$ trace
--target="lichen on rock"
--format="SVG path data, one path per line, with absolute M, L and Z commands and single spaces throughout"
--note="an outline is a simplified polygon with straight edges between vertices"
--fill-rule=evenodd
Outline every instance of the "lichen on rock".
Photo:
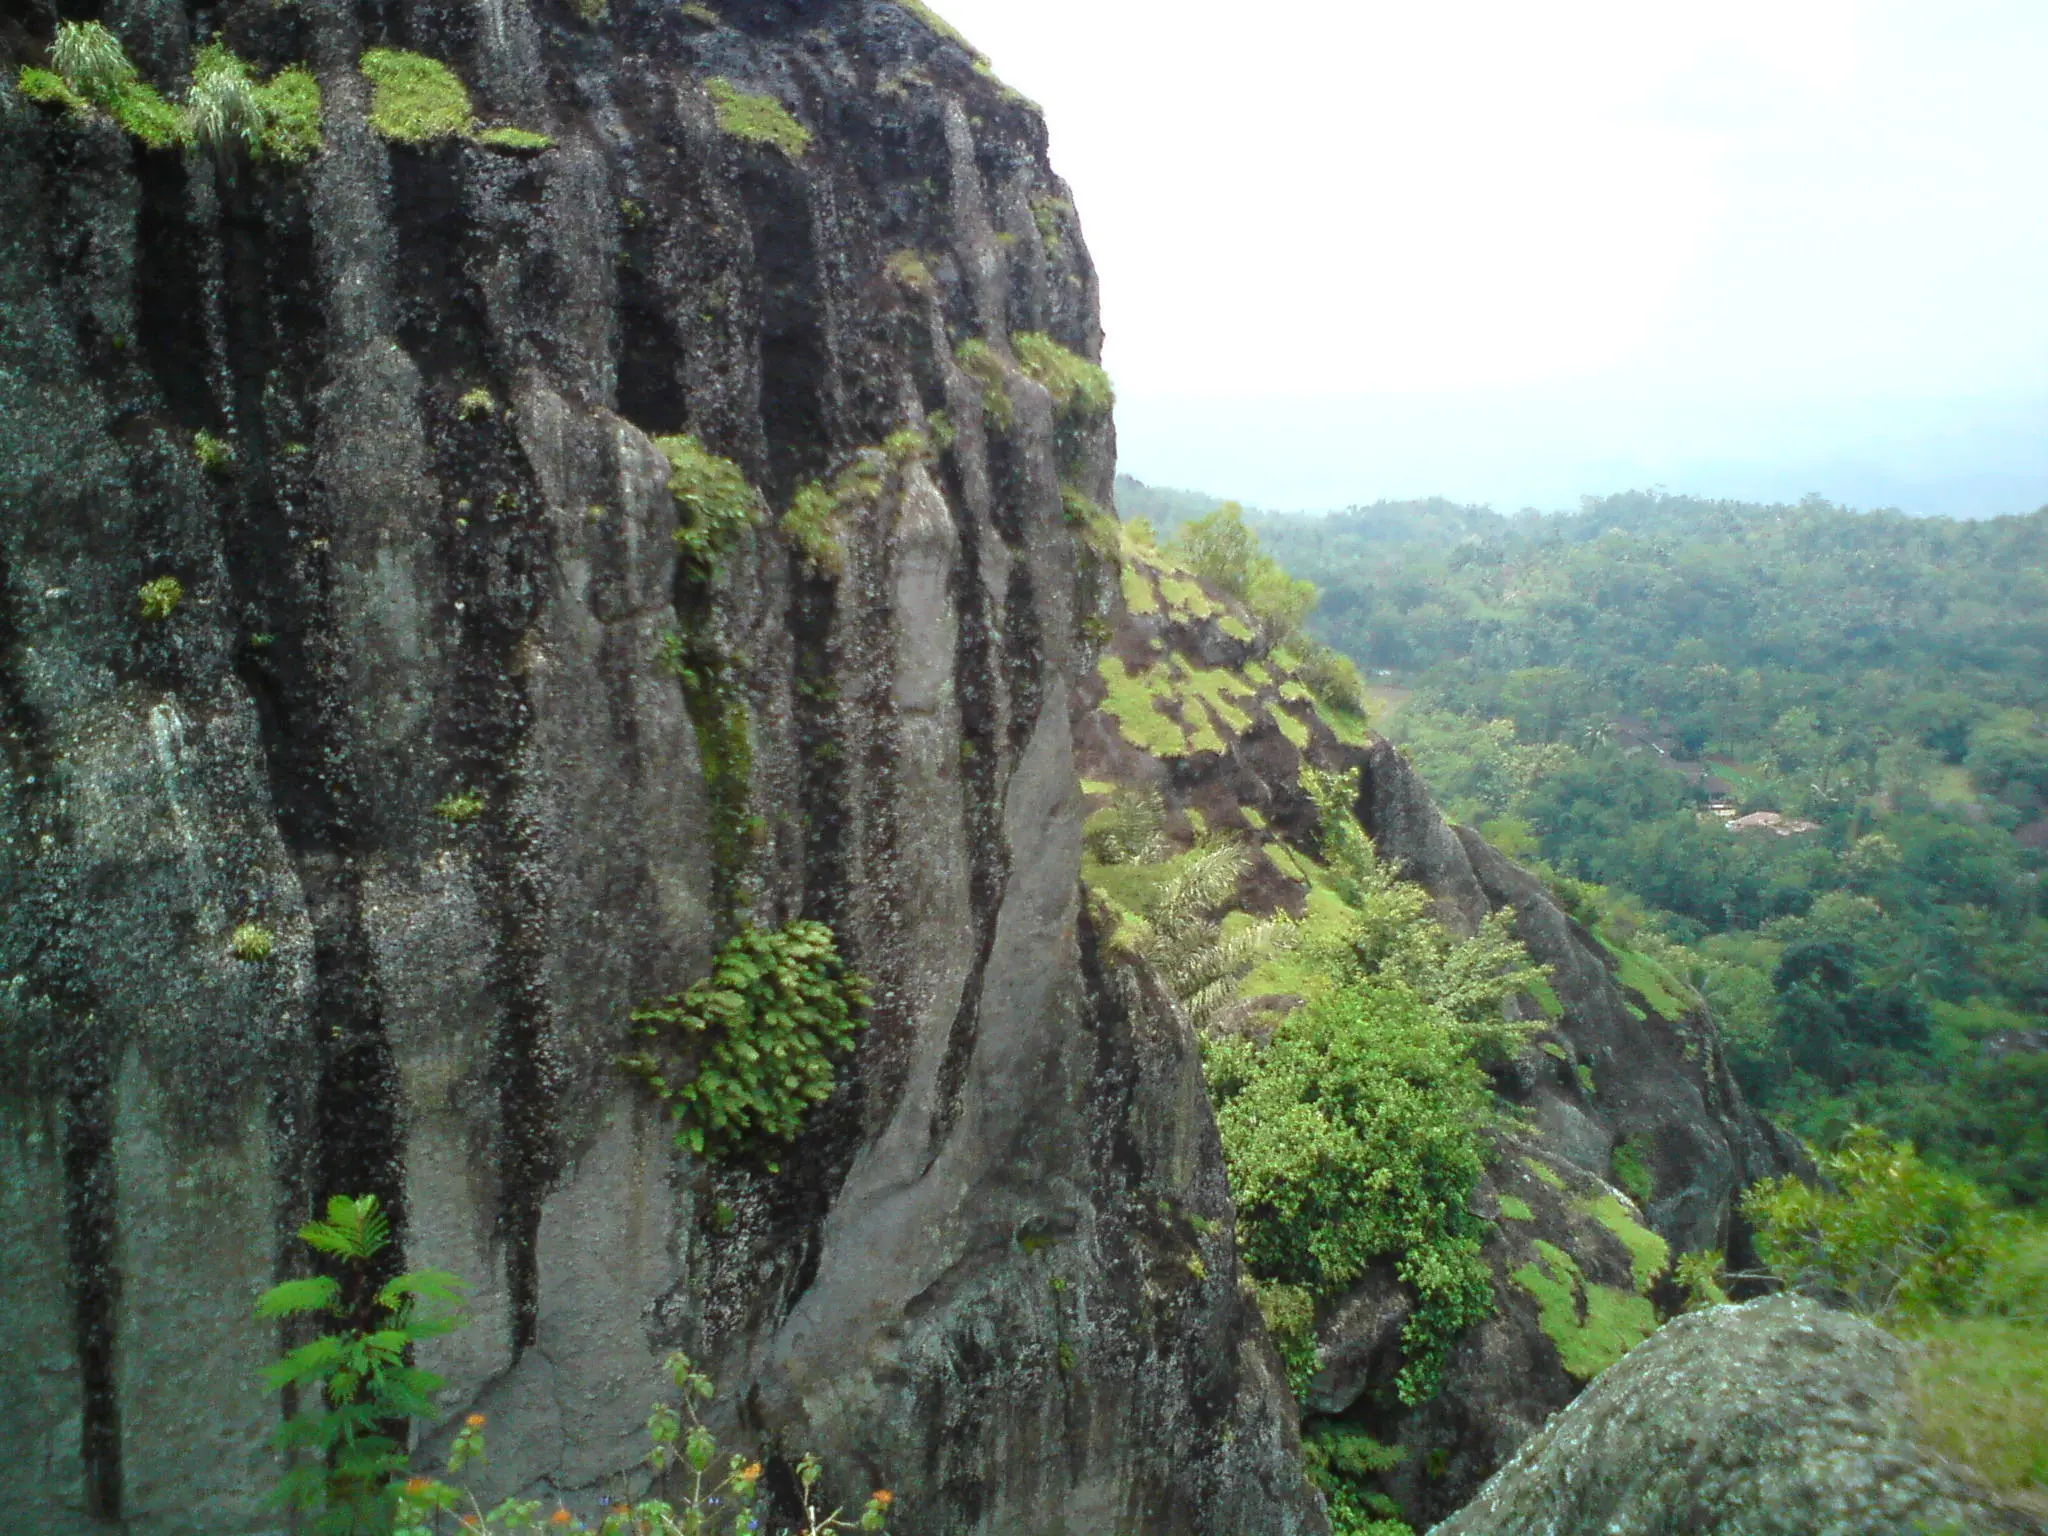
M 1906 1347 L 1866 1322 L 1799 1297 L 1781 1296 L 1737 1306 L 1719 1306 L 1678 1318 L 1604 1376 L 1535 1435 L 1466 1508 L 1434 1528 L 1431 1536 L 1869 1536 L 1954 1531 L 1979 1536 L 2040 1536 L 2042 1522 L 2001 1504 L 1965 1473 L 1925 1451 L 1914 1431 Z

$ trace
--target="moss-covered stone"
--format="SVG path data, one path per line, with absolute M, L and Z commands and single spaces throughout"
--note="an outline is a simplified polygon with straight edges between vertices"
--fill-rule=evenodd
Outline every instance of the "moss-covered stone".
M 1646 1299 L 1586 1280 L 1574 1259 L 1560 1248 L 1540 1239 L 1535 1244 L 1538 1262 L 1515 1269 L 1511 1278 L 1537 1301 L 1542 1329 L 1556 1347 L 1561 1365 L 1577 1380 L 1591 1380 L 1657 1329 L 1655 1311 Z

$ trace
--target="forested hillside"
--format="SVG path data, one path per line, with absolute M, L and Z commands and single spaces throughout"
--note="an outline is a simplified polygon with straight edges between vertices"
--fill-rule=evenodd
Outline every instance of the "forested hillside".
M 1254 517 L 1266 549 L 1322 591 L 1308 629 L 1357 661 L 1380 697 L 1379 724 L 1401 743 L 1453 815 L 1547 872 L 1580 915 L 1625 932 L 1704 993 L 1722 1022 L 1739 1078 L 1758 1101 L 1799 1132 L 1823 1140 L 1857 1119 L 1886 1125 L 2019 1203 L 2048 1199 L 2048 935 L 2039 884 L 2048 829 L 2048 514 L 1971 523 L 1854 513 L 1820 501 L 1765 507 L 1638 494 L 1591 501 L 1578 515 L 1509 517 L 1440 502 L 1385 504 L 1326 517 Z

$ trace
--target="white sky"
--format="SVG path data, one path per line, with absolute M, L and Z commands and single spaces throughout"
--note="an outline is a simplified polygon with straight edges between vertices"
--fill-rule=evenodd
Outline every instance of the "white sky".
M 1437 493 L 1514 508 L 1651 483 L 1711 494 L 1794 497 L 1806 491 L 1931 511 L 2031 511 L 2048 492 L 2048 0 L 1728 0 L 1687 6 L 1615 0 L 1304 0 L 1283 7 L 1205 0 L 939 0 L 1005 79 L 1041 102 L 1104 280 L 1109 365 L 1120 387 L 1124 468 L 1154 483 L 1192 485 L 1282 508 Z

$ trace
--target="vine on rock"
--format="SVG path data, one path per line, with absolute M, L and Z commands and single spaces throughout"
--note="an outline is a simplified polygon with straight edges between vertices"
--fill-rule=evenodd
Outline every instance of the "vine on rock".
M 830 1097 L 836 1082 L 834 1059 L 849 1048 L 869 1001 L 866 982 L 843 962 L 830 927 L 799 920 L 769 932 L 746 926 L 720 950 L 710 974 L 683 993 L 637 1009 L 631 1017 L 646 1045 L 621 1063 L 649 1084 L 677 1122 L 677 1145 L 713 1161 L 727 1159 L 761 1138 L 792 1142 L 812 1107 Z M 679 1067 L 663 1062 L 664 1047 L 683 1059 Z

